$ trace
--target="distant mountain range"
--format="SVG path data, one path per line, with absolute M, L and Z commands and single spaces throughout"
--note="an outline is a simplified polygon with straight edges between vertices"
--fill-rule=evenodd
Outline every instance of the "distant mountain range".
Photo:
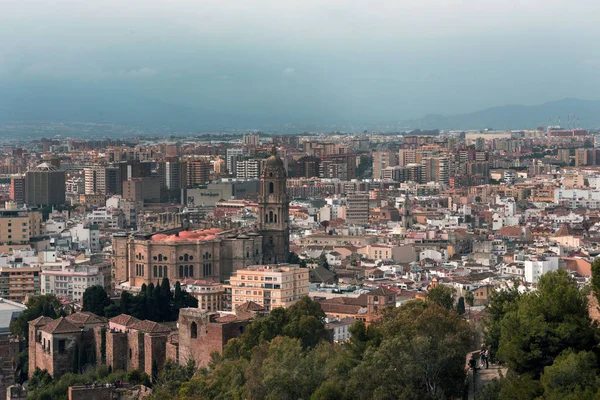
M 596 128 L 600 127 L 600 100 L 585 100 L 570 98 L 566 98 L 561 100 L 549 102 L 534 106 L 514 105 L 509 105 L 494 107 L 483 110 L 465 114 L 453 115 L 446 116 L 437 114 L 433 115 L 427 115 L 423 118 L 405 121 L 402 125 L 412 129 L 475 130 L 488 128 L 497 130 L 512 129 L 533 129 L 539 126 L 557 125 L 560 117 L 562 126 L 573 125 L 573 127 Z M 569 121 L 569 115 L 571 115 L 571 121 Z
M 177 105 L 149 98 L 120 87 L 107 87 L 96 85 L 74 87 L 65 83 L 17 85 L 0 89 L 0 124 L 54 122 L 78 122 L 112 124 L 139 128 L 153 132 L 192 132 L 254 129 L 269 130 L 287 133 L 294 133 L 306 130 L 331 131 L 333 126 L 325 114 L 320 121 L 298 115 L 296 121 L 289 121 L 291 115 L 248 114 L 241 110 L 215 110 Z M 532 129 L 538 126 L 556 125 L 562 116 L 562 126 L 567 126 L 568 115 L 575 115 L 581 127 L 592 128 L 600 127 L 600 101 L 568 98 L 533 106 L 510 105 L 491 108 L 467 114 L 453 115 L 428 115 L 401 123 L 402 129 L 446 129 L 457 130 L 480 129 Z M 365 129 L 386 130 L 395 124 L 362 124 L 358 121 L 353 121 L 358 125 L 337 125 L 337 130 L 345 131 L 356 130 L 358 126 Z

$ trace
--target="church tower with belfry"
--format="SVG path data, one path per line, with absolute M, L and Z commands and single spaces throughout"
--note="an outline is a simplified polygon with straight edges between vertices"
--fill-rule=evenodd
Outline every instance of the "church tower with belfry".
M 287 194 L 286 185 L 287 175 L 283 161 L 277 154 L 275 145 L 272 150 L 271 155 L 265 162 L 261 177 L 259 201 L 258 200 L 259 212 L 259 225 L 263 241 L 263 264 L 274 264 L 287 262 L 289 251 L 289 225 L 288 221 L 289 213 L 289 200 Z

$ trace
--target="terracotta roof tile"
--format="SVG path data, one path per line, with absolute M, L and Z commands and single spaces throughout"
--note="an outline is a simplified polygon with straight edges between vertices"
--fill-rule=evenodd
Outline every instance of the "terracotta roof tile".
M 66 318 L 67 320 L 77 325 L 82 324 L 103 323 L 107 321 L 103 318 L 98 316 L 90 312 L 78 312 L 70 314 Z
M 161 324 L 148 320 L 138 321 L 130 325 L 129 328 L 138 330 L 147 333 L 154 333 L 171 332 L 171 329 Z
M 121 314 L 119 315 L 114 317 L 109 320 L 109 322 L 120 325 L 128 327 L 133 324 L 141 321 L 132 316 L 125 314 Z
M 41 331 L 54 334 L 80 332 L 81 329 L 66 319 L 66 318 L 60 317 L 55 320 L 40 328 Z
M 54 319 L 45 316 L 41 316 L 31 321 L 29 321 L 29 324 L 36 327 L 47 325 L 47 324 L 52 322 L 53 320 Z

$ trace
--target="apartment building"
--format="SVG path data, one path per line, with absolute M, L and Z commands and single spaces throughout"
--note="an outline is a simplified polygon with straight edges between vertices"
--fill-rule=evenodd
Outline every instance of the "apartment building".
M 41 294 L 53 294 L 59 297 L 66 297 L 72 300 L 81 301 L 83 294 L 88 287 L 95 286 L 105 287 L 105 277 L 103 272 L 97 266 L 85 265 L 67 265 L 57 269 L 50 269 L 41 271 Z
M 275 265 L 265 265 L 251 266 L 245 269 L 236 270 L 230 279 L 230 284 L 232 300 L 232 310 L 247 302 L 254 302 L 264 307 L 267 312 L 278 307 L 288 308 L 309 292 L 309 270 L 292 264 L 279 264 Z
M 18 258 L 4 266 L 0 266 L 0 297 L 13 301 L 20 302 L 26 302 L 29 297 L 40 294 L 40 275 L 41 269 L 39 266 L 35 266 L 24 263 Z
M 41 212 L 15 207 L 15 203 L 7 203 L 7 208 L 0 209 L 0 243 L 5 244 L 28 244 L 31 237 L 40 236 L 43 229 L 42 224 L 42 216 Z
M 223 284 L 213 281 L 188 279 L 181 283 L 184 289 L 198 300 L 198 308 L 204 311 L 220 311 L 224 309 L 224 296 L 225 290 Z
M 236 164 L 236 177 L 242 179 L 259 179 L 261 174 L 261 160 L 255 159 L 251 160 L 239 161 Z
M 369 223 L 369 193 L 355 193 L 353 194 L 349 194 L 347 198 L 346 221 L 348 224 L 365 225 Z

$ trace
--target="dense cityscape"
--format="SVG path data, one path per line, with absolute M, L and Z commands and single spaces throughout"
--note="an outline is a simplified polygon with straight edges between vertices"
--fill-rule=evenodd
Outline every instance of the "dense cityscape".
M 266 135 L 261 133 L 169 139 L 85 140 L 65 137 L 43 138 L 5 146 L 1 157 L 0 264 L 2 390 L 11 398 L 236 398 L 476 398 L 514 398 L 514 389 L 558 399 L 578 390 L 595 394 L 596 384 L 557 385 L 546 376 L 566 374 L 562 369 L 594 365 L 597 301 L 589 289 L 594 286 L 594 261 L 600 251 L 600 151 L 597 132 L 551 127 L 520 131 L 420 131 L 393 133 Z

